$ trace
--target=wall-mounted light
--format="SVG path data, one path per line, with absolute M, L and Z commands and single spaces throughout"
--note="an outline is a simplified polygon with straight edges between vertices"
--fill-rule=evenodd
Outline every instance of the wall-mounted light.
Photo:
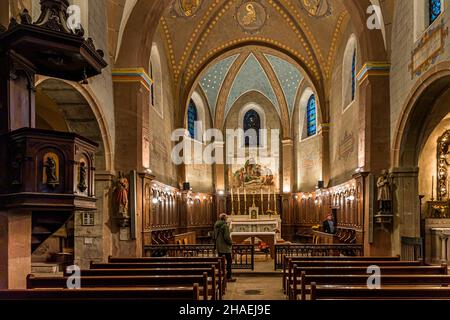
M 157 204 L 158 203 L 158 199 L 154 197 L 152 200 L 153 205 L 154 204 Z
M 223 196 L 224 195 L 224 191 L 223 190 L 219 190 L 218 193 L 219 195 Z
M 354 201 L 355 200 L 355 196 L 353 195 L 351 195 L 347 197 L 347 200 L 350 201 Z

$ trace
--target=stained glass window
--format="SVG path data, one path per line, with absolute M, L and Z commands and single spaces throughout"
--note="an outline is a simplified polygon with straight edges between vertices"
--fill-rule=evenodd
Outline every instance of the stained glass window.
M 356 48 L 353 53 L 352 62 L 351 78 L 352 94 L 352 102 L 355 98 L 356 94 Z
M 190 136 L 193 139 L 195 139 L 196 132 L 195 131 L 195 122 L 198 121 L 198 115 L 197 108 L 193 100 L 191 99 L 188 107 L 187 118 L 187 125 Z
M 309 137 L 315 135 L 317 131 L 317 121 L 316 104 L 316 100 L 315 95 L 311 95 L 311 96 L 308 101 L 307 106 L 306 118 L 307 122 L 307 136 Z
M 260 146 L 260 135 L 259 137 L 261 126 L 261 122 L 259 114 L 254 110 L 252 109 L 247 112 L 244 117 L 243 124 L 245 134 L 246 132 L 245 139 L 245 146 L 249 146 L 256 147 L 254 146 Z M 252 130 L 250 131 L 247 130 Z M 256 145 L 255 144 L 256 141 Z
M 441 7 L 441 0 L 429 0 L 429 6 L 430 24 L 431 24 L 438 18 L 441 13 L 442 8 Z

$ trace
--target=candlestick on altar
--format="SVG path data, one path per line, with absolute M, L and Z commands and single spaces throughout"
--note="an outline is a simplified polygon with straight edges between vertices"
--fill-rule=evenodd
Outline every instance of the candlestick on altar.
M 276 198 L 275 187 L 274 188 L 274 195 L 273 193 L 274 199 L 274 213 L 277 214 L 276 202 Z
M 264 212 L 263 199 L 263 191 L 261 187 L 260 191 L 261 195 L 261 212 L 263 213 Z
M 244 215 L 247 215 L 247 203 L 246 190 L 244 186 L 244 188 Z
M 432 181 L 431 196 L 431 201 L 434 201 L 434 176 L 432 176 Z
M 234 215 L 235 214 L 234 209 L 234 201 L 233 192 L 233 188 L 230 189 L 231 193 L 231 206 L 232 210 L 231 211 L 231 215 Z
M 240 188 L 237 189 L 238 201 L 238 215 L 240 215 Z

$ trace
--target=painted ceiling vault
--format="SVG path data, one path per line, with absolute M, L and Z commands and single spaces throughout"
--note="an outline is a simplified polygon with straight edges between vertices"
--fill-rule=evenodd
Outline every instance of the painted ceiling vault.
M 192 82 L 210 61 L 229 48 L 256 42 L 274 48 L 279 48 L 287 52 L 303 65 L 313 77 L 319 80 L 329 79 L 340 35 L 347 22 L 349 16 L 342 0 L 179 0 L 171 0 L 172 5 L 167 9 L 160 22 L 160 28 L 168 48 L 168 55 L 175 82 L 182 87 Z M 284 64 L 270 57 L 266 57 L 276 70 Z M 283 88 L 288 100 L 292 100 L 291 89 L 287 86 Z M 230 61 L 223 61 L 223 65 L 217 67 L 225 72 Z M 208 95 L 208 99 L 217 99 Z M 250 61 L 248 67 L 255 63 Z
M 222 59 L 217 62 L 211 64 L 202 75 L 199 83 L 206 96 L 210 110 L 213 116 L 217 108 L 218 96 L 223 91 L 227 94 L 225 108 L 225 117 L 239 98 L 245 94 L 252 91 L 256 91 L 264 95 L 272 104 L 281 116 L 280 107 L 274 88 L 274 81 L 278 81 L 280 85 L 290 113 L 291 114 L 294 108 L 296 96 L 301 82 L 304 78 L 299 68 L 280 57 L 266 53 L 259 55 L 260 59 L 265 59 L 275 73 L 276 79 L 271 79 L 254 53 L 241 52 Z M 225 78 L 229 73 L 232 66 L 236 63 L 240 55 L 247 55 L 245 60 L 232 79 L 231 84 L 228 89 L 223 86 Z

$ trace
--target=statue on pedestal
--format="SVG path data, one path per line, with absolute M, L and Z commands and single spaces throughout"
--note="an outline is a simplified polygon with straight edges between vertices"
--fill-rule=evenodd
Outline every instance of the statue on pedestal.
M 378 196 L 377 200 L 379 201 L 379 213 L 386 214 L 391 213 L 391 201 L 392 203 L 390 184 L 388 172 L 387 170 L 383 170 L 381 176 L 377 179 Z
M 116 186 L 114 190 L 114 200 L 116 205 L 117 211 L 117 215 L 120 220 L 121 227 L 126 227 L 130 219 L 128 211 L 128 197 L 129 183 L 127 179 L 122 172 L 119 172 L 119 177 L 117 181 Z
M 377 199 L 379 203 L 379 210 L 375 216 L 375 221 L 383 226 L 385 223 L 390 225 L 393 221 L 392 204 L 391 187 L 391 183 L 389 178 L 389 174 L 387 170 L 383 170 L 381 174 L 377 180 L 377 189 L 378 187 Z

